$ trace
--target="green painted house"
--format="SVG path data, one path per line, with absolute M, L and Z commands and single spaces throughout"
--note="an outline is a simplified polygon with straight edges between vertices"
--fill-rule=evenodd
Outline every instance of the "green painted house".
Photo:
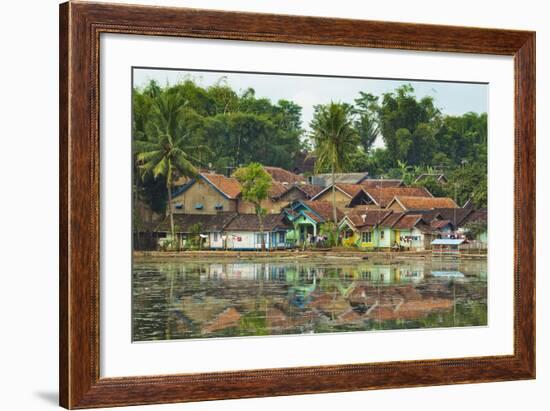
M 331 202 L 325 201 L 311 201 L 299 200 L 292 203 L 289 208 L 285 209 L 284 212 L 293 227 L 287 234 L 287 241 L 292 241 L 298 245 L 319 236 L 322 224 L 333 221 L 333 207 Z M 337 221 L 339 221 L 345 216 L 340 208 L 336 208 Z
M 466 236 L 472 240 L 471 243 L 481 248 L 487 248 L 488 237 L 487 228 L 488 224 L 487 209 L 480 209 L 471 212 L 461 223 L 459 226 L 458 232 Z
M 391 249 L 422 250 L 429 249 L 432 240 L 440 235 L 443 230 L 448 230 L 451 222 L 418 213 L 395 212 L 391 210 L 384 210 L 364 209 L 352 211 L 341 220 L 339 227 L 344 237 L 343 242 L 344 246 L 353 246 L 363 249 Z
M 347 214 L 339 223 L 339 229 L 342 234 L 343 238 L 342 242 L 344 246 L 354 246 L 365 249 L 370 249 L 383 247 L 390 237 L 390 230 L 380 229 L 380 224 L 393 213 L 389 210 L 366 210 L 362 210 L 354 210 Z

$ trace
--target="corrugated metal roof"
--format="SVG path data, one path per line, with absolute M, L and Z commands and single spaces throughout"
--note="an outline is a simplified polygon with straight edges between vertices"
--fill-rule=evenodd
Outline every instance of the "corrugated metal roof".
M 465 240 L 463 239 L 436 239 L 431 242 L 432 245 L 459 245 L 465 242 Z

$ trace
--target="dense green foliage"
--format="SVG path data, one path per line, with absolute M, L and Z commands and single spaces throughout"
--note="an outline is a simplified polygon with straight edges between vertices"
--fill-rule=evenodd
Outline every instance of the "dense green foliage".
M 322 224 L 321 223 L 319 234 L 322 236 L 326 236 L 327 238 L 327 245 L 334 247 L 338 245 L 338 229 L 337 224 L 333 223 L 335 222 L 328 221 Z
M 284 100 L 274 103 L 264 98 L 257 98 L 253 89 L 249 89 L 239 94 L 228 86 L 223 80 L 208 88 L 200 87 L 190 80 L 161 89 L 153 82 L 143 89 L 134 89 L 134 133 L 143 133 L 147 128 L 150 105 L 167 95 L 173 95 L 186 103 L 182 108 L 177 121 L 182 133 L 188 136 L 189 144 L 209 146 L 210 152 L 198 157 L 198 166 L 211 168 L 221 173 L 227 172 L 227 167 L 236 168 L 254 161 L 267 165 L 291 168 L 296 154 L 303 148 L 301 138 L 303 131 L 301 124 L 301 107 L 292 102 Z
M 272 179 L 269 173 L 266 172 L 261 164 L 257 163 L 250 163 L 248 166 L 239 168 L 233 175 L 239 182 L 241 186 L 241 194 L 243 199 L 252 203 L 257 207 L 261 207 L 261 202 L 266 199 L 267 199 L 268 193 L 272 183 Z
M 170 179 L 192 174 L 193 170 L 208 168 L 224 175 L 253 162 L 293 170 L 298 154 L 308 151 L 316 160 L 316 172 L 342 171 L 368 172 L 372 177 L 403 178 L 407 184 L 426 186 L 434 195 L 452 197 L 461 205 L 471 198 L 475 206 L 482 207 L 487 203 L 487 114 L 467 113 L 461 116 L 444 115 L 431 97 L 417 98 L 409 84 L 378 97 L 364 91 L 353 102 L 333 103 L 315 106 L 315 114 L 311 124 L 302 125 L 302 108 L 292 101 L 282 100 L 275 102 L 256 96 L 253 88 L 237 93 L 223 79 L 209 87 L 202 87 L 190 80 L 162 87 L 153 81 L 143 88 L 135 88 L 133 95 L 133 132 L 136 157 L 135 174 L 136 196 L 156 212 L 163 212 L 167 202 L 166 187 L 172 185 Z M 178 167 L 171 161 L 173 172 L 167 172 L 166 163 L 158 158 L 160 148 L 152 147 L 167 141 L 169 135 L 172 146 L 181 150 L 176 159 L 188 161 L 185 167 Z M 443 173 L 449 181 L 444 185 L 431 176 L 416 182 L 418 175 Z M 138 168 L 156 160 L 155 168 L 148 164 L 149 173 L 140 173 Z M 384 141 L 382 147 L 376 141 Z
M 370 161 L 369 170 L 372 174 L 403 178 L 406 183 L 413 184 L 416 178 L 423 173 L 433 174 L 443 172 L 449 181 L 445 184 L 441 184 L 430 178 L 423 180 L 420 184 L 425 186 L 435 195 L 452 197 L 460 204 L 464 204 L 470 198 L 476 206 L 486 206 L 487 200 L 487 114 L 467 113 L 461 116 L 453 116 L 443 115 L 430 96 L 417 100 L 412 86 L 402 86 L 393 92 L 384 94 L 378 106 L 377 119 L 386 148 L 373 151 Z
M 271 175 L 265 171 L 262 165 L 258 163 L 250 163 L 248 166 L 239 168 L 234 174 L 234 176 L 239 182 L 241 186 L 241 193 L 243 200 L 251 202 L 254 206 L 255 212 L 258 218 L 259 224 L 262 250 L 265 250 L 265 244 L 263 224 L 263 218 L 268 211 L 260 204 L 268 197 L 268 193 L 272 183 Z
M 467 230 L 467 234 L 469 239 L 476 239 L 481 235 L 485 233 L 487 233 L 487 221 L 479 220 L 477 221 L 471 221 L 466 224 L 465 227 Z
M 348 168 L 351 163 L 351 155 L 357 151 L 359 142 L 357 131 L 354 127 L 350 117 L 350 107 L 346 105 L 332 102 L 329 104 L 315 107 L 315 112 L 314 117 L 310 125 L 312 130 L 311 135 L 315 145 L 316 165 L 316 172 L 329 171 L 331 174 L 332 189 L 333 219 L 334 223 L 337 223 L 337 218 L 335 194 L 335 173 L 343 171 Z
M 207 148 L 200 144 L 193 145 L 183 126 L 182 116 L 187 102 L 177 93 L 160 93 L 149 106 L 147 121 L 144 125 L 144 130 L 135 136 L 134 147 L 137 167 L 142 177 L 151 175 L 156 181 L 161 175 L 166 186 L 168 201 L 168 213 L 170 218 L 171 240 L 174 241 L 175 235 L 174 222 L 171 207 L 171 195 L 174 179 L 183 176 L 191 178 L 195 176 L 198 171 L 194 164 L 197 160 L 197 153 L 209 152 Z

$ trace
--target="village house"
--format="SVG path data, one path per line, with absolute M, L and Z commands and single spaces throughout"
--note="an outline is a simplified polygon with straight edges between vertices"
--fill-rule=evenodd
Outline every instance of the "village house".
M 301 182 L 289 183 L 282 183 L 278 181 L 272 181 L 272 183 L 268 193 L 268 198 L 262 202 L 262 206 L 266 209 L 268 214 L 278 214 L 285 208 L 294 201 L 299 200 L 309 200 L 319 192 L 322 188 Z M 238 202 L 238 212 L 244 214 L 250 214 L 255 213 L 255 207 L 250 203 L 242 200 Z
M 363 209 L 356 209 L 346 215 L 339 223 L 339 229 L 343 234 L 343 238 L 342 242 L 344 246 L 356 246 L 360 248 L 375 248 L 379 242 L 377 236 L 379 232 L 375 230 L 382 221 L 390 215 L 393 211 L 380 209 L 374 210 Z
M 474 208 L 458 208 L 434 208 L 432 211 L 440 216 L 441 219 L 450 221 L 453 231 L 457 231 L 464 223 L 468 216 L 474 212 Z
M 197 177 L 188 181 L 174 190 L 172 194 L 172 212 L 175 214 L 197 214 L 202 215 L 215 214 L 221 212 L 236 212 L 238 208 L 239 197 L 241 192 L 241 187 L 238 181 L 234 178 L 212 173 L 200 173 Z
M 433 196 L 425 187 L 407 187 L 401 186 L 399 187 L 388 187 L 368 188 L 364 188 L 365 196 L 359 194 L 354 198 L 352 200 L 352 204 L 357 204 L 359 200 L 363 203 L 372 207 L 383 208 L 387 208 L 394 198 L 397 196 L 418 197 L 423 198 L 433 198 Z
M 279 167 L 263 166 L 264 170 L 272 177 L 272 180 L 278 182 L 289 185 L 296 183 L 305 183 L 305 178 L 301 175 L 299 175 Z
M 432 255 L 440 257 L 451 257 L 455 258 L 460 256 L 460 247 L 467 242 L 464 238 L 456 239 L 451 239 L 449 238 L 445 239 L 439 238 L 441 239 L 434 239 L 431 244 L 432 248 Z
M 287 234 L 287 239 L 292 241 L 297 244 L 302 244 L 308 240 L 317 237 L 320 233 L 320 229 L 322 224 L 333 221 L 333 206 L 331 202 L 325 201 L 309 201 L 299 200 L 292 203 L 290 207 L 284 210 L 284 212 L 294 229 Z M 343 211 L 339 208 L 336 209 L 337 217 L 337 222 L 341 220 L 344 216 Z
M 432 241 L 437 238 L 455 238 L 467 236 L 469 224 L 480 222 L 486 225 L 487 211 L 459 207 L 451 198 L 436 198 L 424 187 L 405 187 L 402 180 L 392 179 L 369 179 L 367 173 L 339 173 L 334 187 L 336 202 L 336 218 L 343 245 L 367 249 L 399 249 L 422 250 L 430 249 Z M 181 249 L 190 246 L 212 249 L 256 250 L 262 246 L 258 219 L 253 204 L 242 199 L 241 185 L 235 178 L 209 172 L 202 172 L 196 178 L 179 180 L 181 184 L 174 189 L 171 202 L 176 234 L 176 248 Z M 304 177 L 278 167 L 267 166 L 263 168 L 273 178 L 267 199 L 261 203 L 268 213 L 264 218 L 266 249 L 286 248 L 319 238 L 322 224 L 333 221 L 333 187 L 326 178 L 329 174 L 316 175 L 318 185 L 306 183 Z M 155 239 L 161 246 L 171 240 L 169 218 L 165 217 L 153 230 Z M 475 242 L 487 245 L 487 235 L 486 231 L 476 234 Z
M 402 249 L 420 251 L 426 250 L 431 248 L 431 242 L 440 235 L 439 230 L 449 226 L 449 222 L 445 220 L 435 220 L 430 223 L 423 218 L 422 214 L 405 214 L 394 223 L 392 227 L 393 233 L 393 238 L 394 242 L 392 247 L 397 246 Z
M 299 200 L 309 200 L 316 195 L 323 189 L 322 187 L 303 183 L 295 183 L 291 185 L 283 185 L 283 189 L 279 189 L 278 192 L 270 190 L 270 197 L 275 209 L 276 208 L 280 211 L 293 202 Z
M 191 246 L 204 249 L 222 247 L 221 235 L 227 225 L 238 215 L 234 212 L 221 212 L 216 214 L 208 214 L 204 215 L 192 214 L 174 214 L 175 242 L 173 245 L 175 249 L 182 249 Z M 155 231 L 158 238 L 158 245 L 162 248 L 167 241 L 172 241 L 171 234 L 170 220 L 167 216 L 158 226 Z
M 455 201 L 450 198 L 444 197 L 426 197 L 404 196 L 395 196 L 388 205 L 387 208 L 396 211 L 426 210 L 442 208 L 459 208 Z
M 241 199 L 241 184 L 234 178 L 212 173 L 201 173 L 195 178 L 187 181 L 173 191 L 172 196 L 172 213 L 177 214 L 197 214 L 202 215 L 215 214 L 221 212 L 237 212 L 243 214 L 255 214 L 255 205 Z M 304 183 L 300 176 L 276 167 L 267 167 L 268 172 L 272 175 L 273 180 L 269 192 L 268 198 L 262 202 L 262 206 L 266 209 L 269 214 L 278 214 L 285 207 L 293 201 L 302 199 L 306 200 L 317 194 L 323 188 Z M 282 182 L 277 179 L 288 179 L 292 182 Z
M 260 223 L 256 214 L 219 213 L 206 215 L 188 214 L 174 214 L 174 222 L 176 239 L 175 248 L 180 249 L 191 247 L 202 249 L 217 249 L 250 250 L 261 249 Z M 286 233 L 293 228 L 286 219 L 283 213 L 263 216 L 264 236 L 266 249 L 276 249 L 289 248 L 286 239 Z M 159 224 L 156 230 L 159 240 L 159 245 L 162 249 L 164 243 L 171 240 L 170 221 L 168 217 Z
M 306 184 L 304 177 L 291 172 L 280 167 L 264 166 L 264 170 L 271 176 L 272 180 L 267 199 L 262 202 L 262 206 L 271 214 L 277 214 L 295 200 L 309 199 L 318 192 L 322 188 Z M 256 212 L 254 206 L 248 202 L 240 201 L 238 209 L 239 213 L 247 214 Z
M 334 186 L 334 194 L 333 196 L 333 186 L 331 185 L 326 187 L 310 199 L 313 201 L 328 201 L 332 202 L 334 196 L 336 205 L 341 208 L 350 207 L 353 199 L 358 196 L 357 203 L 361 197 L 360 194 L 364 194 L 363 187 L 359 184 L 336 183 Z
M 365 182 L 370 180 L 366 180 L 360 184 L 348 184 L 338 183 L 334 185 L 337 205 L 342 208 L 351 208 L 364 205 L 370 208 L 386 208 L 396 196 L 423 197 L 433 197 L 431 193 L 424 187 L 374 187 L 368 188 L 370 184 L 364 185 Z M 332 186 L 331 184 L 311 199 L 315 201 L 332 201 Z
M 480 248 L 487 248 L 487 243 L 488 239 L 487 228 L 488 221 L 487 212 L 486 208 L 473 211 L 464 219 L 458 227 L 458 232 L 463 235 L 469 235 L 469 226 L 472 224 L 476 224 L 480 225 L 483 229 L 476 235 L 472 239 L 472 246 Z
M 233 250 L 259 250 L 262 246 L 262 235 L 258 218 L 256 214 L 239 214 L 234 217 L 224 228 L 223 234 L 213 248 L 221 248 Z M 268 214 L 263 217 L 263 233 L 265 249 L 281 249 L 288 248 L 286 237 L 287 231 L 292 228 L 284 214 Z
M 442 218 L 438 213 L 431 210 L 414 212 L 396 212 L 392 210 L 372 209 L 366 208 L 362 209 L 356 209 L 346 215 L 339 223 L 339 228 L 344 234 L 343 246 L 355 246 L 361 248 L 421 250 L 430 249 L 430 244 L 433 239 L 450 232 L 452 228 L 451 222 Z

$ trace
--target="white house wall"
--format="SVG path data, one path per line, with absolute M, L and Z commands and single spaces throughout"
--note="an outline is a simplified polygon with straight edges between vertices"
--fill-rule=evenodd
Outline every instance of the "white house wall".
M 227 249 L 261 249 L 261 242 L 256 242 L 256 234 L 260 234 L 255 232 L 244 232 L 233 231 L 224 233 L 228 236 L 227 243 Z M 263 233 L 268 235 L 266 235 L 266 240 L 265 244 L 266 248 L 270 246 L 270 237 L 269 233 Z
M 209 242 L 210 248 L 216 249 L 220 249 L 224 248 L 224 242 L 223 244 L 222 233 L 217 232 L 219 233 L 209 233 Z

